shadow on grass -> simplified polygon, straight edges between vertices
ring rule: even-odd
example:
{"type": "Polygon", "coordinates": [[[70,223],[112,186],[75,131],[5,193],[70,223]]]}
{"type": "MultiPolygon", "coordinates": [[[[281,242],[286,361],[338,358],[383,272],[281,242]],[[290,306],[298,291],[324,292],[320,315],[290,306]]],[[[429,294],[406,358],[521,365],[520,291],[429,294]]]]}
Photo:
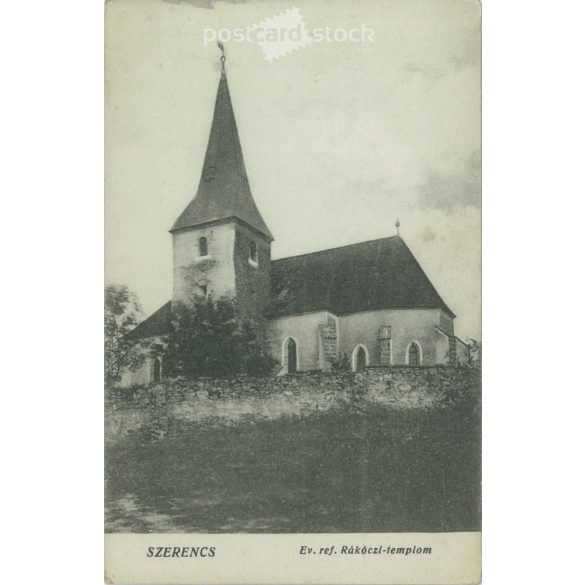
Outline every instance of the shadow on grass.
{"type": "Polygon", "coordinates": [[[397,410],[378,407],[348,407],[304,417],[265,421],[249,421],[235,426],[201,425],[157,415],[158,424],[145,427],[106,448],[106,531],[111,532],[226,532],[272,533],[319,532],[427,532],[480,530],[480,422],[478,405],[467,402],[450,408],[397,410]]]}

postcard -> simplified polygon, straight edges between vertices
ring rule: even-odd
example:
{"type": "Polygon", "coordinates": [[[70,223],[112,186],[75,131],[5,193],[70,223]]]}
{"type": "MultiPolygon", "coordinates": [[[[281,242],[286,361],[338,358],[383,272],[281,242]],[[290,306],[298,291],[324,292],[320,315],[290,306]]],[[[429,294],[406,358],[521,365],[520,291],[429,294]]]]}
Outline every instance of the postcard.
{"type": "Polygon", "coordinates": [[[105,12],[106,251],[105,284],[105,581],[116,584],[469,584],[481,581],[481,10],[472,0],[265,1],[167,0],[109,0],[105,12]]]}

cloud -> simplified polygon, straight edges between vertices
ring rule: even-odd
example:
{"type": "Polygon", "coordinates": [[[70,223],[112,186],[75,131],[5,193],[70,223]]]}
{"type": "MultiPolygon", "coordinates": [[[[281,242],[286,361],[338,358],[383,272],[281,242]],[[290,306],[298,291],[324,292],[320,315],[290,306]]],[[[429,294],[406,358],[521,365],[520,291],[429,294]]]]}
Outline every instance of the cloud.
{"type": "Polygon", "coordinates": [[[479,67],[481,60],[481,30],[478,26],[466,31],[462,31],[460,36],[458,49],[450,58],[451,63],[457,70],[466,67],[479,67]]]}
{"type": "Polygon", "coordinates": [[[423,78],[435,81],[442,77],[448,73],[448,68],[444,66],[439,66],[418,62],[413,62],[409,61],[399,68],[406,76],[421,75],[423,78]]]}
{"type": "Polygon", "coordinates": [[[444,174],[433,171],[429,172],[425,181],[417,187],[419,205],[423,208],[438,209],[448,212],[460,207],[471,207],[481,209],[481,153],[479,149],[472,152],[470,156],[466,159],[460,172],[452,174],[444,174]]]}
{"type": "Polygon", "coordinates": [[[468,22],[454,28],[435,29],[427,31],[423,36],[425,44],[436,49],[423,52],[411,53],[404,64],[399,68],[401,73],[407,77],[418,76],[430,82],[435,82],[445,76],[468,68],[475,69],[480,68],[481,52],[481,29],[472,18],[473,27],[467,29],[468,22]]]}

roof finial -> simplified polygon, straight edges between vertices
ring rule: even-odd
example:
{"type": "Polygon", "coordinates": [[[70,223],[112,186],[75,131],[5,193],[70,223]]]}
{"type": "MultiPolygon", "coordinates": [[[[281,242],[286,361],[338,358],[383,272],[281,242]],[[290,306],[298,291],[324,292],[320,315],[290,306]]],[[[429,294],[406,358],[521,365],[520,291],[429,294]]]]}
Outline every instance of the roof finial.
{"type": "Polygon", "coordinates": [[[398,218],[395,223],[395,226],[397,230],[397,236],[401,235],[400,234],[400,221],[398,218]]]}
{"type": "Polygon", "coordinates": [[[218,48],[221,50],[222,54],[220,58],[222,70],[222,75],[225,75],[225,62],[226,60],[224,48],[223,44],[221,42],[217,41],[218,48]]]}

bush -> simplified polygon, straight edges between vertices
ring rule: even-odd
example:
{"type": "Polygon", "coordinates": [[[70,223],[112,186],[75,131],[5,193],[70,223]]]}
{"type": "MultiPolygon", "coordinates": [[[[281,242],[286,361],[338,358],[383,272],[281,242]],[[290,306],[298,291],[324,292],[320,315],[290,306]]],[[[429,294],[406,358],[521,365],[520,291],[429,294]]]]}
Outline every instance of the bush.
{"type": "Polygon", "coordinates": [[[335,356],[331,361],[332,371],[336,372],[339,371],[351,371],[351,361],[347,353],[343,353],[343,354],[335,356]]]}
{"type": "Polygon", "coordinates": [[[164,353],[164,359],[172,376],[184,376],[188,378],[205,377],[228,377],[235,374],[263,375],[268,373],[276,363],[270,356],[268,343],[266,339],[266,323],[261,320],[241,320],[237,318],[236,303],[231,299],[223,298],[215,300],[210,296],[202,297],[195,294],[189,304],[180,304],[174,308],[172,317],[173,331],[168,337],[164,353]]]}

